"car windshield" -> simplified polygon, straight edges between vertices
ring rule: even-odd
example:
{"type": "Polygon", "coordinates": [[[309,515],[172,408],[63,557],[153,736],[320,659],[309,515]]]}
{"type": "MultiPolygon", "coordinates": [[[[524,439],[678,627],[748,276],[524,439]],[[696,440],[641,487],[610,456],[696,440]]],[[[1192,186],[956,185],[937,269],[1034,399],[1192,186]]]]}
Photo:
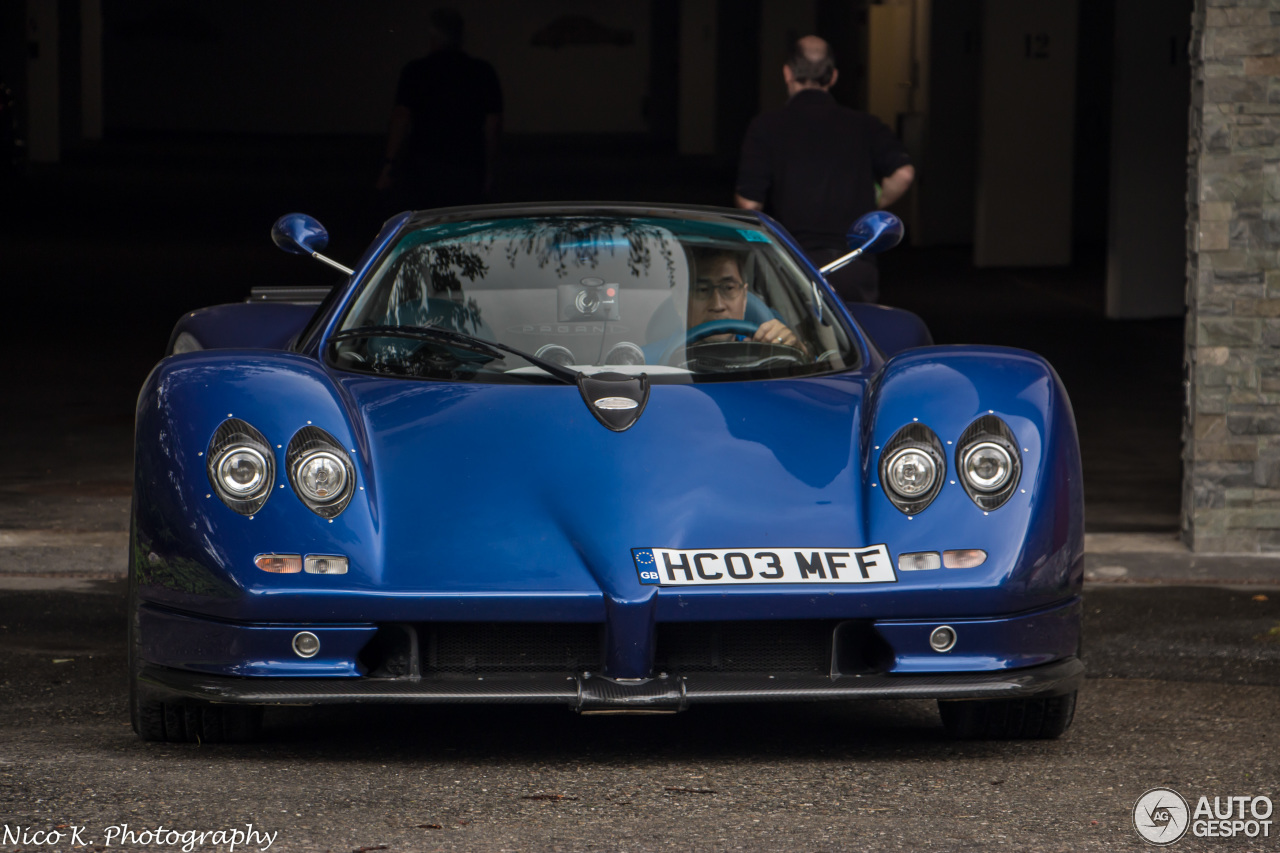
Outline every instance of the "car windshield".
{"type": "Polygon", "coordinates": [[[329,359],[342,369],[386,375],[483,382],[522,382],[548,380],[547,362],[578,372],[647,373],[654,382],[695,382],[810,375],[857,367],[859,351],[837,319],[827,296],[764,227],[751,222],[691,215],[687,218],[613,215],[548,215],[428,224],[404,233],[377,263],[330,341],[329,359]],[[500,350],[461,337],[458,333],[505,347],[500,350]]]}

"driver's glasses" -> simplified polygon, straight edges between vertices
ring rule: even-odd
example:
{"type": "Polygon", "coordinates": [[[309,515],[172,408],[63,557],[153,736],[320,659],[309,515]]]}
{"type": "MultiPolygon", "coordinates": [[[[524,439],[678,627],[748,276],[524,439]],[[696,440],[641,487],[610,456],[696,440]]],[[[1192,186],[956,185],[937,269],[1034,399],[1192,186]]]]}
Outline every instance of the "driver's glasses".
{"type": "Polygon", "coordinates": [[[690,292],[692,298],[699,301],[710,301],[714,292],[718,291],[723,300],[729,301],[740,295],[745,287],[745,283],[727,277],[714,284],[707,281],[699,281],[695,283],[690,292]]]}

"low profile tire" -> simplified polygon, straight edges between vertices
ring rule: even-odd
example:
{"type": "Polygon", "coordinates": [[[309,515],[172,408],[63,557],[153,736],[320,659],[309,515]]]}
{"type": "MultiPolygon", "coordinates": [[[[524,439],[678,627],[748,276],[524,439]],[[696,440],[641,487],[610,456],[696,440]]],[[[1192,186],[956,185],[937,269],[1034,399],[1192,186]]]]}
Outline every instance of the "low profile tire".
{"type": "Polygon", "coordinates": [[[129,684],[129,697],[131,725],[137,735],[144,741],[165,741],[169,739],[166,735],[167,710],[164,702],[153,696],[146,686],[139,679],[142,663],[139,651],[139,616],[133,578],[129,582],[127,647],[129,684]]]}
{"type": "Polygon", "coordinates": [[[132,726],[135,732],[144,741],[165,741],[165,708],[162,702],[141,698],[139,687],[135,684],[131,684],[130,694],[131,716],[132,726]]]}
{"type": "Polygon", "coordinates": [[[250,741],[257,738],[261,728],[262,708],[253,706],[219,705],[191,700],[164,701],[166,726],[165,739],[171,742],[222,743],[234,743],[250,741]]]}
{"type": "Polygon", "coordinates": [[[161,700],[140,678],[142,664],[139,648],[138,613],[135,596],[131,589],[128,639],[129,693],[131,724],[136,734],[144,741],[167,742],[235,743],[255,740],[260,734],[263,709],[257,706],[218,705],[190,700],[161,700]]]}
{"type": "Polygon", "coordinates": [[[239,743],[256,740],[261,730],[262,708],[254,706],[217,705],[189,700],[162,701],[146,697],[137,684],[132,692],[132,716],[134,730],[142,740],[164,742],[239,743]]]}
{"type": "Polygon", "coordinates": [[[938,705],[944,728],[953,737],[964,739],[1051,739],[1059,737],[1068,729],[1072,721],[1076,703],[1077,691],[1057,696],[1020,699],[955,701],[939,700],[938,705]]]}

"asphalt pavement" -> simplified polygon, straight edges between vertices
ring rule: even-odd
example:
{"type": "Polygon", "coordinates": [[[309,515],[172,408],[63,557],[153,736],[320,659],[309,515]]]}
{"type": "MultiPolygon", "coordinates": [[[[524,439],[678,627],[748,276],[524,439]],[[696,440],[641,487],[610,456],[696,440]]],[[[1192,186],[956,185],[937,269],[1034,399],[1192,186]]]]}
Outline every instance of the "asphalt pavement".
{"type": "MultiPolygon", "coordinates": [[[[0,825],[46,832],[80,828],[84,849],[179,850],[183,844],[122,844],[119,828],[209,833],[256,827],[277,851],[912,850],[1148,850],[1133,828],[1133,806],[1146,790],[1165,785],[1188,799],[1238,796],[1280,798],[1280,589],[1093,584],[1086,591],[1085,659],[1089,672],[1072,729],[1056,741],[954,742],[945,737],[932,701],[698,707],[674,716],[587,717],[556,707],[383,707],[268,710],[263,742],[247,745],[147,744],[135,738],[127,719],[124,582],[6,575],[0,586],[0,825]]],[[[1199,839],[1188,835],[1174,850],[1280,850],[1278,838],[1199,839]]],[[[75,848],[6,843],[0,835],[0,851],[75,848]]]]}

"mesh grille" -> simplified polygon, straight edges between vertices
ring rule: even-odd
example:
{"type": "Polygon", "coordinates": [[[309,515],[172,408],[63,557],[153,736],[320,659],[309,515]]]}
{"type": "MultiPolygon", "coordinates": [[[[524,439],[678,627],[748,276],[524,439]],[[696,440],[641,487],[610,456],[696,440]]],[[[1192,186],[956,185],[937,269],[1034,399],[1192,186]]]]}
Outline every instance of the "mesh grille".
{"type": "Polygon", "coordinates": [[[599,671],[602,667],[602,629],[600,625],[585,623],[436,623],[419,626],[423,674],[502,672],[565,672],[599,671]]]}
{"type": "Polygon", "coordinates": [[[767,622],[666,623],[657,625],[655,670],[679,674],[694,672],[810,673],[830,673],[830,656],[834,623],[825,621],[773,621],[767,622]]]}

